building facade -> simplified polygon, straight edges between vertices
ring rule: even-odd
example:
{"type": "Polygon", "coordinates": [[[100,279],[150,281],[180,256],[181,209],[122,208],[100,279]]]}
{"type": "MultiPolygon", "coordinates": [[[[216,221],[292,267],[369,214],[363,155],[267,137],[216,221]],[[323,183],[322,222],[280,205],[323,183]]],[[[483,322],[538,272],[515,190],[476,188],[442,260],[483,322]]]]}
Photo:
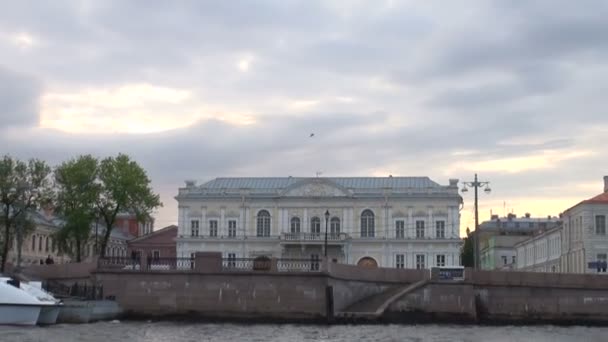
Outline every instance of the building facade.
{"type": "MultiPolygon", "coordinates": [[[[55,241],[54,236],[60,228],[54,223],[54,218],[49,212],[41,211],[31,211],[27,213],[28,218],[35,226],[34,230],[24,237],[21,252],[21,266],[44,263],[48,257],[52,258],[54,263],[63,263],[70,262],[70,257],[59,250],[55,241]]],[[[17,265],[18,253],[17,237],[13,237],[13,245],[9,252],[8,259],[13,265],[17,265]]]]}
{"type": "Polygon", "coordinates": [[[270,257],[323,259],[325,250],[325,231],[327,230],[327,254],[329,259],[337,262],[375,267],[426,268],[433,266],[460,265],[460,207],[462,200],[458,193],[458,180],[452,179],[448,185],[442,186],[425,177],[302,178],[285,177],[281,178],[217,178],[199,186],[189,180],[176,197],[179,208],[177,243],[177,257],[187,257],[198,251],[220,251],[225,258],[232,258],[265,256],[270,257]]]}
{"type": "Polygon", "coordinates": [[[530,238],[536,233],[555,228],[560,224],[561,218],[551,216],[536,218],[527,213],[522,217],[518,217],[512,213],[505,217],[498,217],[498,215],[492,215],[490,220],[482,222],[479,229],[480,245],[480,265],[483,270],[507,270],[516,268],[517,262],[517,253],[515,247],[516,244],[530,238]]]}
{"type": "Polygon", "coordinates": [[[608,176],[604,176],[604,192],[592,198],[585,200],[566,210],[563,214],[563,228],[561,238],[561,244],[562,253],[560,266],[563,272],[574,273],[605,273],[608,253],[608,236],[606,233],[606,223],[608,216],[608,176]]]}
{"type": "Polygon", "coordinates": [[[561,267],[561,244],[562,226],[560,225],[551,229],[543,231],[536,235],[518,243],[515,246],[517,256],[516,269],[520,271],[545,272],[562,272],[561,267]]]}
{"type": "Polygon", "coordinates": [[[517,243],[527,239],[530,236],[516,235],[497,235],[489,238],[484,246],[480,251],[480,265],[482,270],[509,270],[515,268],[517,258],[517,254],[514,247],[517,243]]]}
{"type": "Polygon", "coordinates": [[[131,256],[132,251],[143,257],[162,258],[175,258],[177,254],[176,251],[176,240],[178,229],[177,225],[170,225],[170,226],[160,229],[146,235],[133,239],[128,242],[128,255],[131,256]]]}

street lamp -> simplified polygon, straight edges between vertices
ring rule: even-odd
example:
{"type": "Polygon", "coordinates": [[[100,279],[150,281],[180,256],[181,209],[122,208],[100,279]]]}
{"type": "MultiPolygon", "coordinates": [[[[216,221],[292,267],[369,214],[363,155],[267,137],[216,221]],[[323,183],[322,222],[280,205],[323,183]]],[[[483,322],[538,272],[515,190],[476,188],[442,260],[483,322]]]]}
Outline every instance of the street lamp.
{"type": "Polygon", "coordinates": [[[474,200],[475,220],[474,243],[474,267],[476,270],[480,269],[479,260],[479,240],[478,231],[479,227],[478,208],[478,188],[484,188],[484,192],[487,194],[490,194],[491,190],[489,186],[489,182],[487,181],[482,182],[478,181],[478,177],[475,173],[475,177],[473,182],[463,182],[463,187],[462,192],[465,193],[468,191],[467,187],[470,187],[474,188],[474,200]]]}
{"type": "Polygon", "coordinates": [[[327,253],[328,235],[328,222],[330,214],[328,210],[326,210],[325,215],[325,223],[326,221],[325,233],[324,252],[324,256],[326,260],[327,258],[327,253]]]}

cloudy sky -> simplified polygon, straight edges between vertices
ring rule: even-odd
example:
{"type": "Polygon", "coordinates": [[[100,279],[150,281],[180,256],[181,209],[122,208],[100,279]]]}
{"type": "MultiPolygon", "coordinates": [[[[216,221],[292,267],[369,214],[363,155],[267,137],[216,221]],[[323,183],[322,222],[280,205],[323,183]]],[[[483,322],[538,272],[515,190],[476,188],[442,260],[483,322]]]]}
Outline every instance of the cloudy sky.
{"type": "MultiPolygon", "coordinates": [[[[603,191],[602,176],[608,175],[608,115],[606,108],[608,89],[608,2],[603,0],[569,1],[359,1],[353,0],[311,1],[3,1],[0,24],[0,151],[21,158],[40,157],[53,164],[85,152],[103,156],[126,152],[147,169],[165,205],[158,213],[157,227],[176,222],[177,206],[173,197],[185,179],[205,181],[218,176],[313,176],[320,170],[323,176],[427,176],[444,185],[451,178],[471,180],[475,172],[491,183],[493,194],[481,196],[481,218],[506,211],[537,216],[555,215],[579,201],[603,191]]],[[[464,199],[462,230],[473,226],[471,192],[464,199]]]]}

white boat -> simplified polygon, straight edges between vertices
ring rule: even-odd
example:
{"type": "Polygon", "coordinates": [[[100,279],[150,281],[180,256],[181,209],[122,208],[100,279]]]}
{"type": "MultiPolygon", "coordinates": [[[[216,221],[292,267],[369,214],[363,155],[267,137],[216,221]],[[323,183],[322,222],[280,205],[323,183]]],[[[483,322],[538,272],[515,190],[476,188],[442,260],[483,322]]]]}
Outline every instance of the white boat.
{"type": "Polygon", "coordinates": [[[42,325],[55,324],[60,311],[63,304],[62,305],[61,301],[55,298],[50,294],[42,289],[42,282],[20,282],[20,288],[25,291],[32,296],[39,300],[42,305],[40,314],[37,323],[42,325]]]}
{"type": "Polygon", "coordinates": [[[37,322],[43,305],[40,301],[23,290],[13,285],[8,281],[0,281],[0,324],[7,325],[35,325],[37,322]]]}

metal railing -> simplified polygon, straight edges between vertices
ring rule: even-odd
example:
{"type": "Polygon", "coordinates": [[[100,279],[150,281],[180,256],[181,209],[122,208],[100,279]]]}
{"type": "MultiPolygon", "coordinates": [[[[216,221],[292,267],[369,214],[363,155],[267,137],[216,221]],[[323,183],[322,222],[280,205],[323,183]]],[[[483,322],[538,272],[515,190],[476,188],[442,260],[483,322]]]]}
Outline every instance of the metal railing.
{"type": "Polygon", "coordinates": [[[263,258],[222,258],[222,270],[234,272],[235,271],[244,271],[267,270],[271,270],[272,263],[272,259],[261,257],[263,258]]]}
{"type": "Polygon", "coordinates": [[[131,257],[99,257],[97,261],[98,263],[98,269],[132,269],[136,268],[139,269],[142,260],[138,257],[133,258],[131,257]]]}
{"type": "Polygon", "coordinates": [[[143,266],[143,270],[153,271],[158,270],[189,270],[194,269],[195,264],[195,260],[189,257],[185,258],[171,257],[164,257],[160,258],[148,257],[142,260],[141,258],[137,257],[133,258],[123,257],[100,257],[98,260],[98,269],[103,269],[107,270],[111,269],[115,270],[119,269],[126,270],[132,270],[141,271],[143,266]]]}
{"type": "Polygon", "coordinates": [[[320,260],[316,259],[277,259],[277,272],[316,272],[320,271],[320,260]]]}
{"type": "MultiPolygon", "coordinates": [[[[315,259],[293,258],[273,259],[266,257],[259,257],[255,258],[221,258],[222,271],[230,272],[271,271],[280,272],[320,272],[321,259],[315,259]]],[[[190,272],[195,270],[195,259],[188,257],[184,258],[176,257],[168,257],[158,258],[148,257],[143,259],[137,258],[133,258],[103,257],[98,259],[98,268],[102,270],[114,270],[137,271],[149,272],[162,271],[177,271],[190,272]]]]}
{"type": "MultiPolygon", "coordinates": [[[[325,241],[325,236],[324,232],[322,233],[301,232],[293,233],[289,232],[287,233],[283,233],[282,236],[283,240],[292,241],[325,241]]],[[[328,241],[342,241],[347,239],[347,233],[328,233],[327,236],[328,241]]]]}

